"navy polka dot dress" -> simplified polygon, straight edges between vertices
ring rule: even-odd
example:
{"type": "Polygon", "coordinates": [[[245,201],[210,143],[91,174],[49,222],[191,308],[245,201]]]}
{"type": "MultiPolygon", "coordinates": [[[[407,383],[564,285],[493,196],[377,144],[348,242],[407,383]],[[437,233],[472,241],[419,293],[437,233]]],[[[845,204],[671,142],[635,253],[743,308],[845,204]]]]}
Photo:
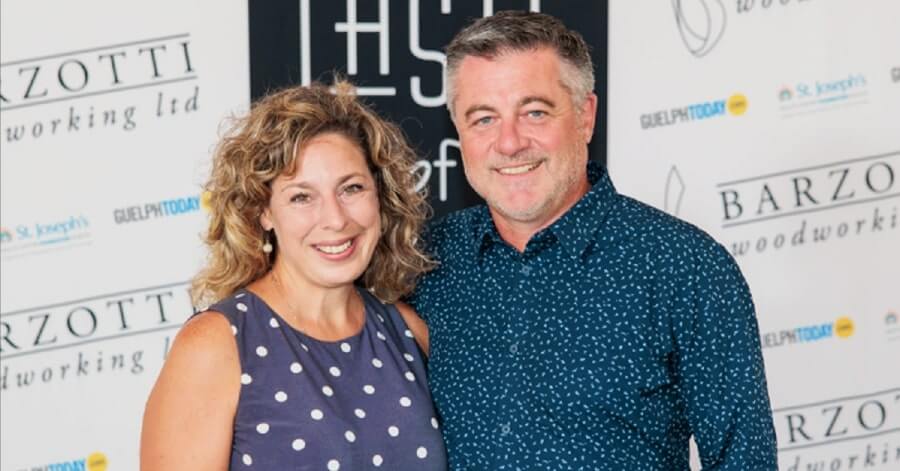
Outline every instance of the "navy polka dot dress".
{"type": "Polygon", "coordinates": [[[394,306],[383,304],[366,291],[358,289],[365,303],[365,323],[361,332],[349,338],[333,342],[316,340],[292,328],[261,299],[245,289],[209,308],[224,314],[232,325],[241,364],[241,390],[235,419],[230,469],[265,470],[442,470],[446,469],[446,455],[427,382],[423,359],[411,332],[394,306]]]}

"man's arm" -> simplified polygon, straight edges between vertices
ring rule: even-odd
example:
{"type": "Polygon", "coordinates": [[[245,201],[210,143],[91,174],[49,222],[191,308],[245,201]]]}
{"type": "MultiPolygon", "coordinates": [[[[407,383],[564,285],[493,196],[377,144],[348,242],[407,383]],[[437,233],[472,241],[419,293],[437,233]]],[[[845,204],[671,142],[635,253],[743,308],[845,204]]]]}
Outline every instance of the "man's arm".
{"type": "Polygon", "coordinates": [[[721,246],[716,245],[694,254],[693,272],[680,297],[685,303],[675,329],[678,352],[676,366],[688,421],[698,446],[703,470],[777,470],[776,442],[754,307],[747,284],[733,259],[721,246]]]}

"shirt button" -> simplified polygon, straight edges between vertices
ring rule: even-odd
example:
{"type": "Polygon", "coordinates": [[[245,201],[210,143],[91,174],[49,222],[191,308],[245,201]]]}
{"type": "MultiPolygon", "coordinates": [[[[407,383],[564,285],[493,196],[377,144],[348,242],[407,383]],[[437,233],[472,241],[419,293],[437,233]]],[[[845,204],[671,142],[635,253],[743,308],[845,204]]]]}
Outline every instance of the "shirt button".
{"type": "Polygon", "coordinates": [[[501,434],[501,435],[505,436],[510,434],[511,432],[511,427],[509,423],[505,423],[507,424],[502,424],[500,428],[501,434]]]}
{"type": "Polygon", "coordinates": [[[523,266],[520,271],[521,274],[527,276],[531,273],[531,267],[529,266],[523,266]]]}
{"type": "Polygon", "coordinates": [[[510,353],[515,354],[517,354],[518,350],[518,347],[516,343],[513,343],[509,348],[510,353]]]}

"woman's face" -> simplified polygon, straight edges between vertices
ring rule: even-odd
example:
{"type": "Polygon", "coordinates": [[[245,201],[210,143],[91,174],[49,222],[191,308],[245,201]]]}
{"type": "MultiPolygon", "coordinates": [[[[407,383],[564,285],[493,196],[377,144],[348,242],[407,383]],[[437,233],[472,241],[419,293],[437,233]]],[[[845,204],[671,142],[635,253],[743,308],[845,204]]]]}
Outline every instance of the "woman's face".
{"type": "Polygon", "coordinates": [[[364,153],[356,143],[339,133],[326,133],[315,137],[298,150],[296,171],[294,175],[281,175],[272,182],[272,196],[260,219],[264,229],[274,231],[279,246],[274,266],[285,264],[289,270],[311,284],[323,287],[334,287],[354,282],[367,268],[379,238],[381,229],[378,193],[373,176],[369,170],[364,153]]]}

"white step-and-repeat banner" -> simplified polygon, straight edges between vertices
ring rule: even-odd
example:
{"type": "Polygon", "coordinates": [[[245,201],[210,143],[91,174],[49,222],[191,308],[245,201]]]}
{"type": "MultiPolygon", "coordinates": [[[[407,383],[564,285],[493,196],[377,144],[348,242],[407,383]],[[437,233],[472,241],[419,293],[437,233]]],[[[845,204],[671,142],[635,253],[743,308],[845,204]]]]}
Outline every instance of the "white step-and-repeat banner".
{"type": "MultiPolygon", "coordinates": [[[[900,274],[899,196],[900,192],[900,3],[895,0],[709,0],[642,2],[610,1],[608,162],[619,189],[704,227],[733,252],[747,276],[757,301],[783,470],[897,469],[900,464],[900,274]]],[[[191,312],[186,285],[204,258],[199,236],[206,220],[201,187],[222,120],[249,103],[248,5],[244,1],[150,2],[76,1],[55,3],[2,0],[0,19],[0,435],[0,469],[9,471],[68,469],[137,469],[142,408],[174,334],[191,312]]],[[[390,4],[412,16],[420,5],[441,19],[472,6],[462,2],[414,0],[390,4]]],[[[533,0],[507,3],[483,0],[485,13],[506,7],[552,10],[556,2],[533,0]]],[[[407,19],[390,17],[399,38],[407,19]]]]}
{"type": "Polygon", "coordinates": [[[186,284],[203,259],[199,235],[205,224],[201,187],[222,118],[250,102],[246,2],[108,1],[39,2],[3,0],[0,23],[0,157],[2,181],[0,204],[2,288],[0,298],[0,441],[0,469],[6,471],[58,469],[137,470],[140,426],[144,403],[176,330],[191,312],[186,284]]]}
{"type": "Polygon", "coordinates": [[[613,1],[610,5],[608,159],[611,175],[619,190],[683,218],[708,231],[734,255],[748,280],[757,308],[778,441],[780,470],[900,469],[900,252],[900,2],[893,0],[674,0],[654,2],[613,1]]]}

